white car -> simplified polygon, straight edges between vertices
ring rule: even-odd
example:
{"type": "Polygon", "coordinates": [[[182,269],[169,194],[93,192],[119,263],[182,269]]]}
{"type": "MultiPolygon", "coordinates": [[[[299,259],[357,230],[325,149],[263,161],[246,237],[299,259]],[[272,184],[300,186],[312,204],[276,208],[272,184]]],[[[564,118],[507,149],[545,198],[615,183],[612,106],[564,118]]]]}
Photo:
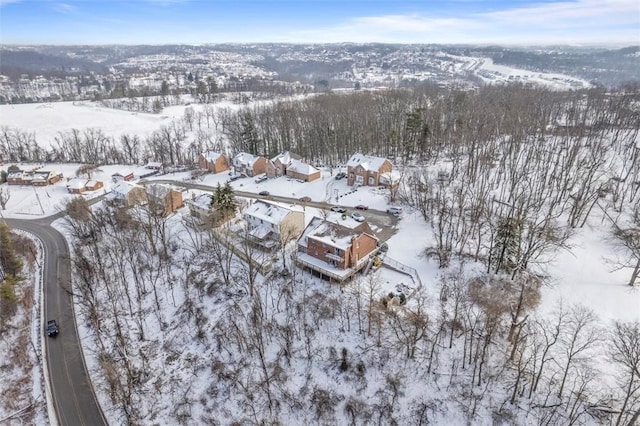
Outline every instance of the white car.
{"type": "Polygon", "coordinates": [[[269,178],[264,174],[256,178],[255,181],[256,183],[260,183],[265,181],[269,178]]]}
{"type": "Polygon", "coordinates": [[[387,213],[392,215],[397,216],[401,214],[402,213],[402,209],[398,207],[390,207],[387,209],[387,213]]]}
{"type": "Polygon", "coordinates": [[[351,218],[356,221],[359,222],[363,222],[365,219],[363,215],[357,212],[353,212],[351,215],[351,218]]]}

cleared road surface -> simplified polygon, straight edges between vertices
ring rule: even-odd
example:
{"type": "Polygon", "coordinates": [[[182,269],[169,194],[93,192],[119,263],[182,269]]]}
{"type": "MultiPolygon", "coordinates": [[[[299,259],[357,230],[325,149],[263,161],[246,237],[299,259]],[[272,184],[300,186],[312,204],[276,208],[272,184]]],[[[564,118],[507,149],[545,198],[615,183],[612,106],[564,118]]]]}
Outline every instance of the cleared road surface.
{"type": "Polygon", "coordinates": [[[45,357],[48,367],[54,408],[60,425],[92,425],[107,425],[106,421],[95,397],[82,355],[75,323],[71,292],[71,274],[68,245],[64,237],[50,225],[54,217],[37,220],[5,219],[10,228],[22,229],[35,235],[42,241],[45,253],[44,263],[44,305],[43,314],[45,322],[54,318],[59,324],[60,332],[56,338],[45,338],[45,357]]]}

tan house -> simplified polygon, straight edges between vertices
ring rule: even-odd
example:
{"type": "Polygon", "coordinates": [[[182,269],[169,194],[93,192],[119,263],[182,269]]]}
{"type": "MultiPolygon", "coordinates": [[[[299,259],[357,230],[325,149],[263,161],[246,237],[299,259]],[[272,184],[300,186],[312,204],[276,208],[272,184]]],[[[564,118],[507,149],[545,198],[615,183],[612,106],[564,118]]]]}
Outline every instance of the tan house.
{"type": "Polygon", "coordinates": [[[314,167],[299,160],[293,160],[286,169],[286,175],[294,179],[302,180],[306,182],[310,182],[320,178],[321,174],[320,170],[319,170],[314,167]]]}
{"type": "Polygon", "coordinates": [[[198,161],[199,167],[204,170],[207,170],[213,173],[219,173],[224,171],[229,170],[229,159],[225,155],[212,151],[208,151],[200,154],[198,161]]]}
{"type": "Polygon", "coordinates": [[[68,190],[69,193],[76,194],[81,194],[85,192],[86,190],[87,179],[82,179],[78,178],[76,179],[72,179],[67,182],[66,186],[68,190]]]}
{"type": "Polygon", "coordinates": [[[266,165],[266,173],[268,177],[273,178],[285,175],[287,168],[293,160],[301,160],[301,157],[299,155],[288,152],[290,151],[286,151],[272,158],[266,165]]]}
{"type": "Polygon", "coordinates": [[[266,248],[273,248],[298,237],[304,228],[304,212],[298,207],[285,205],[280,203],[268,202],[262,200],[258,200],[245,209],[243,217],[247,223],[249,236],[252,241],[266,248]]]}
{"type": "Polygon", "coordinates": [[[16,170],[18,171],[13,171],[8,173],[7,178],[7,183],[10,185],[22,185],[24,184],[24,180],[23,178],[24,172],[20,170],[16,170]]]}
{"type": "Polygon", "coordinates": [[[173,214],[176,210],[184,205],[183,201],[182,192],[176,190],[169,185],[159,184],[150,184],[146,186],[146,193],[149,206],[153,211],[167,215],[173,214]]]}
{"type": "Polygon", "coordinates": [[[111,191],[113,198],[128,207],[143,204],[147,201],[147,195],[143,186],[133,183],[125,181],[121,181],[112,186],[111,191]]]}
{"type": "Polygon", "coordinates": [[[372,259],[378,248],[378,239],[366,222],[358,223],[346,218],[342,223],[326,221],[315,216],[305,229],[298,241],[298,247],[296,261],[299,265],[317,272],[321,275],[340,282],[350,278],[356,273],[364,268],[372,259]]]}
{"type": "Polygon", "coordinates": [[[266,172],[266,165],[267,161],[265,157],[257,156],[243,152],[236,155],[233,159],[232,164],[234,168],[234,172],[244,174],[249,177],[255,176],[266,172]]]}
{"type": "Polygon", "coordinates": [[[389,176],[392,171],[393,167],[391,162],[387,159],[383,158],[370,156],[357,153],[351,157],[347,163],[347,185],[366,186],[390,185],[393,182],[383,176],[389,176]]]}
{"type": "Polygon", "coordinates": [[[101,188],[104,186],[102,181],[94,180],[90,180],[86,183],[85,188],[88,191],[95,191],[101,188]]]}
{"type": "Polygon", "coordinates": [[[39,170],[33,172],[32,177],[30,181],[33,186],[46,186],[50,184],[54,184],[60,181],[62,177],[61,173],[50,171],[45,171],[39,170]]]}

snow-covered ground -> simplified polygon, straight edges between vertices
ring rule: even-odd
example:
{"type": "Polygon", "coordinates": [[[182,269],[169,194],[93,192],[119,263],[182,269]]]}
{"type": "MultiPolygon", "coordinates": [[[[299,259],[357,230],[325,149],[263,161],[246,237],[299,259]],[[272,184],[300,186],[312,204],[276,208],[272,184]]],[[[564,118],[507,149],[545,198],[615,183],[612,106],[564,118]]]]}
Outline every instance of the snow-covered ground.
{"type": "MultiPolygon", "coordinates": [[[[538,310],[539,315],[550,317],[560,301],[565,305],[581,304],[590,307],[607,327],[613,320],[634,321],[640,320],[640,291],[625,285],[628,271],[613,271],[611,260],[614,256],[613,243],[606,237],[609,233],[596,212],[585,227],[579,229],[569,242],[570,249],[559,252],[546,267],[551,283],[542,289],[542,301],[538,310]]],[[[172,107],[170,115],[166,112],[160,115],[134,114],[91,106],[65,103],[52,106],[43,105],[0,106],[0,124],[12,125],[38,134],[39,141],[55,137],[56,132],[72,128],[100,127],[114,136],[120,133],[139,133],[150,132],[183,112],[183,107],[172,107]]],[[[231,183],[235,190],[256,193],[266,190],[275,195],[296,198],[308,196],[314,201],[321,201],[347,206],[366,204],[371,208],[384,211],[389,205],[386,192],[375,188],[362,187],[355,191],[348,187],[345,180],[334,180],[337,170],[322,169],[322,178],[308,184],[283,177],[256,183],[254,178],[243,178],[231,183]]],[[[423,257],[423,249],[432,243],[433,232],[420,215],[406,208],[398,224],[398,230],[389,241],[389,256],[417,270],[425,290],[432,300],[437,300],[440,292],[440,271],[436,262],[423,257]]],[[[12,194],[3,213],[4,217],[30,218],[57,213],[68,199],[79,196],[69,194],[65,186],[66,177],[74,177],[79,164],[46,164],[46,168],[63,172],[65,179],[57,184],[45,187],[15,186],[2,185],[12,194]]],[[[151,179],[166,179],[210,186],[212,190],[220,183],[226,182],[229,174],[207,175],[193,179],[189,171],[152,177],[151,179]]],[[[101,167],[91,178],[104,181],[105,187],[94,194],[86,194],[82,197],[93,197],[108,193],[112,184],[110,175],[122,169],[132,169],[137,177],[149,171],[141,166],[135,167],[113,165],[101,167]]],[[[406,275],[382,269],[377,279],[382,285],[381,293],[392,291],[399,285],[408,282],[406,275]]],[[[349,341],[352,336],[329,329],[322,337],[328,341],[334,339],[337,344],[357,350],[359,341],[349,341]]],[[[177,233],[183,223],[178,219],[189,214],[185,206],[171,222],[177,233]]],[[[322,371],[310,371],[330,385],[335,378],[322,371]]],[[[385,378],[375,376],[373,370],[366,374],[370,384],[384,382],[385,378]]],[[[91,331],[81,325],[81,335],[84,342],[91,344],[91,331]]],[[[307,207],[305,211],[305,222],[309,222],[317,210],[307,207]]],[[[462,425],[463,420],[450,413],[444,418],[462,425]]],[[[407,400],[419,393],[419,389],[406,389],[407,400]]],[[[183,347],[185,353],[198,350],[198,344],[183,347]]],[[[200,191],[193,190],[185,192],[185,198],[197,195],[200,191]]],[[[311,286],[326,288],[326,283],[313,281],[311,286]]],[[[302,377],[292,377],[290,381],[300,384],[304,381],[302,377]]],[[[212,305],[210,317],[220,319],[212,305]]],[[[100,400],[106,405],[108,398],[103,393],[100,400]]],[[[92,370],[98,371],[97,361],[93,360],[92,370]]],[[[206,386],[201,382],[196,382],[196,386],[206,386]]],[[[38,165],[19,165],[26,168],[38,165]]],[[[4,164],[0,168],[5,169],[10,165],[4,164]]],[[[302,371],[293,367],[291,371],[302,371]]]]}

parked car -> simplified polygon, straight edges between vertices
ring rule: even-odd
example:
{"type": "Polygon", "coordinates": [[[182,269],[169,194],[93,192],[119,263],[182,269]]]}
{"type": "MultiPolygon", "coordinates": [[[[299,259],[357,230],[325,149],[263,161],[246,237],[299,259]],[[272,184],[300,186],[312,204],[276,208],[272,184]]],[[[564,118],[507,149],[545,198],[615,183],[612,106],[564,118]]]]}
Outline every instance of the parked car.
{"type": "Polygon", "coordinates": [[[310,202],[312,201],[311,197],[307,196],[304,196],[300,198],[299,201],[306,203],[310,202]]]}
{"type": "Polygon", "coordinates": [[[400,215],[402,213],[402,209],[398,207],[390,207],[385,211],[389,214],[396,216],[400,215]]]}
{"type": "Polygon", "coordinates": [[[59,328],[57,324],[56,320],[48,320],[46,328],[47,335],[50,337],[55,337],[59,332],[59,328]]]}
{"type": "Polygon", "coordinates": [[[263,196],[268,196],[270,195],[269,191],[263,190],[265,191],[260,191],[258,194],[258,195],[263,196]]]}
{"type": "Polygon", "coordinates": [[[229,174],[229,181],[234,181],[240,179],[242,176],[243,175],[239,173],[235,173],[231,172],[229,174]]]}
{"type": "Polygon", "coordinates": [[[340,180],[346,177],[346,173],[344,172],[340,172],[336,174],[335,179],[336,180],[340,180]]]}
{"type": "Polygon", "coordinates": [[[356,204],[355,209],[360,210],[368,210],[368,206],[360,204],[361,205],[357,205],[356,204]]]}
{"type": "Polygon", "coordinates": [[[340,213],[344,213],[348,210],[344,207],[340,206],[332,206],[331,209],[331,211],[340,213]]]}
{"type": "Polygon", "coordinates": [[[357,212],[353,212],[351,215],[351,217],[352,219],[357,221],[358,222],[363,222],[365,219],[363,215],[357,212]]]}
{"type": "Polygon", "coordinates": [[[263,175],[258,176],[255,180],[256,183],[260,183],[265,181],[269,178],[265,175],[267,174],[263,174],[263,175]]]}

